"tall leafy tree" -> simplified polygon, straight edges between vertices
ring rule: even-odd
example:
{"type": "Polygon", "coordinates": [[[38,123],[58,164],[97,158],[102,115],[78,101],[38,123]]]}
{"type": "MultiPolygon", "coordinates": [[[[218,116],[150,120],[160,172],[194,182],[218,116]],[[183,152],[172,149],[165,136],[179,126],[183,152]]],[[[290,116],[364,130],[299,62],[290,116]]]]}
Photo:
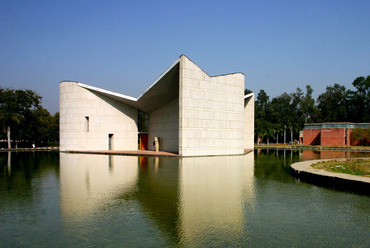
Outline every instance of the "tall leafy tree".
{"type": "Polygon", "coordinates": [[[284,143],[286,143],[286,132],[287,128],[292,126],[293,121],[292,110],[291,99],[292,99],[290,95],[286,93],[283,93],[283,94],[277,97],[276,97],[271,100],[271,104],[273,109],[273,111],[271,115],[271,121],[283,127],[284,133],[284,143]]]}
{"type": "Polygon", "coordinates": [[[0,87],[0,119],[2,123],[3,127],[3,131],[7,133],[8,148],[11,148],[11,128],[22,122],[27,119],[31,116],[32,111],[39,107],[41,101],[41,97],[35,92],[31,90],[20,90],[8,89],[0,87]]]}
{"type": "Polygon", "coordinates": [[[303,97],[303,91],[299,88],[297,88],[295,92],[291,94],[291,116],[289,125],[290,133],[291,133],[290,137],[290,141],[293,142],[294,138],[294,132],[296,132],[296,133],[300,130],[303,125],[304,121],[301,105],[302,105],[303,97]]]}
{"type": "Polygon", "coordinates": [[[327,86],[326,91],[319,96],[317,100],[317,105],[319,113],[319,118],[321,122],[340,122],[348,120],[347,115],[347,103],[348,105],[347,98],[348,92],[344,86],[337,84],[332,85],[334,86],[327,86]]]}
{"type": "MultiPolygon", "coordinates": [[[[304,97],[302,99],[300,106],[300,111],[302,114],[304,119],[304,123],[306,123],[313,118],[316,112],[315,100],[312,97],[313,90],[311,86],[310,85],[306,85],[306,93],[304,97]]],[[[303,127],[303,126],[304,125],[300,126],[303,127]]]]}
{"type": "Polygon", "coordinates": [[[53,142],[58,142],[59,140],[59,112],[58,112],[51,116],[49,121],[48,124],[48,141],[53,142]]]}
{"type": "Polygon", "coordinates": [[[261,89],[257,96],[256,104],[256,108],[257,112],[256,114],[258,118],[265,118],[267,114],[269,114],[270,109],[269,108],[269,97],[265,91],[261,89]]]}
{"type": "Polygon", "coordinates": [[[268,133],[267,126],[268,126],[267,122],[269,121],[268,116],[270,116],[272,109],[271,110],[271,105],[269,100],[269,96],[267,94],[264,90],[260,90],[260,92],[258,93],[256,102],[255,107],[255,134],[257,137],[257,142],[259,143],[260,138],[263,139],[266,135],[267,137],[268,133]]]}
{"type": "Polygon", "coordinates": [[[353,122],[370,122],[370,74],[366,77],[359,77],[354,80],[352,84],[356,89],[355,91],[349,90],[348,95],[348,113],[349,119],[353,122]]]}

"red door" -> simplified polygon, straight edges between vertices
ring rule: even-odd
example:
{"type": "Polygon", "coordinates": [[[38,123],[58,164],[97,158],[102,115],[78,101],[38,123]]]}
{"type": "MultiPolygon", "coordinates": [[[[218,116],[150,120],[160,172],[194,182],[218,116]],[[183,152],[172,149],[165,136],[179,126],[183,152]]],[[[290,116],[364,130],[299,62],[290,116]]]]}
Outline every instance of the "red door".
{"type": "Polygon", "coordinates": [[[140,137],[140,150],[147,150],[148,148],[148,134],[141,134],[140,137]]]}

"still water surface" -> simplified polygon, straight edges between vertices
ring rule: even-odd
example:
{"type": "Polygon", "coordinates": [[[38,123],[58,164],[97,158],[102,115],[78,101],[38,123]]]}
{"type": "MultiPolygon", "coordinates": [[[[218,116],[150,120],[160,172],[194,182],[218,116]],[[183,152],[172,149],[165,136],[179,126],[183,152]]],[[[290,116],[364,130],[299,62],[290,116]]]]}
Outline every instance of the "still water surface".
{"type": "Polygon", "coordinates": [[[49,152],[0,153],[0,247],[370,247],[370,227],[369,222],[370,196],[330,189],[299,182],[290,175],[290,164],[297,161],[310,159],[369,155],[358,153],[267,150],[257,150],[244,156],[194,158],[165,158],[72,154],[49,152]]]}

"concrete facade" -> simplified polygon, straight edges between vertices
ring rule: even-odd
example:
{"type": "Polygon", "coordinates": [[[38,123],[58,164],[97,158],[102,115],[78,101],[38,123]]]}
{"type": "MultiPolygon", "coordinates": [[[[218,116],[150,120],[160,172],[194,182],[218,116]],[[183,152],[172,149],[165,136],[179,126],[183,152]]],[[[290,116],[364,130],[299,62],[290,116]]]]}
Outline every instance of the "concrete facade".
{"type": "Polygon", "coordinates": [[[179,154],[183,156],[200,156],[207,155],[240,154],[244,153],[244,75],[240,73],[211,77],[204,72],[195,64],[190,60],[182,55],[180,62],[180,90],[179,103],[180,119],[179,154]]]}
{"type": "Polygon", "coordinates": [[[137,149],[137,110],[134,108],[103,95],[98,94],[83,87],[76,82],[71,82],[67,81],[60,84],[60,151],[75,150],[109,150],[109,134],[114,134],[111,138],[111,150],[132,150],[137,149]]]}
{"type": "Polygon", "coordinates": [[[149,145],[148,143],[149,150],[155,150],[155,146],[153,143],[155,137],[160,137],[159,144],[160,144],[159,149],[163,151],[173,152],[177,153],[179,145],[179,114],[178,107],[179,109],[179,104],[178,97],[166,105],[152,112],[149,116],[149,145]]]}
{"type": "Polygon", "coordinates": [[[254,120],[254,95],[255,94],[251,93],[244,97],[244,145],[245,149],[253,149],[254,145],[254,121],[250,121],[250,120],[254,120]]]}
{"type": "Polygon", "coordinates": [[[181,55],[138,99],[76,82],[65,81],[60,84],[60,151],[115,150],[138,150],[138,110],[147,113],[149,117],[148,140],[148,150],[154,150],[153,137],[159,137],[160,150],[165,151],[175,152],[182,156],[199,156],[243,154],[245,149],[253,149],[254,115],[254,93],[244,96],[244,74],[238,73],[216,76],[210,76],[201,69],[186,56],[181,55]]]}

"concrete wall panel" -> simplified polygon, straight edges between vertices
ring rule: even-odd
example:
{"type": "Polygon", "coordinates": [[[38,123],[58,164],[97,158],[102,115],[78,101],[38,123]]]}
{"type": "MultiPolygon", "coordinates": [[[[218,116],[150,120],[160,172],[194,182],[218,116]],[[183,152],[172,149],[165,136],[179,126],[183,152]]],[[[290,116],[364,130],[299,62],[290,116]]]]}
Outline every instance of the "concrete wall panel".
{"type": "Polygon", "coordinates": [[[166,105],[160,108],[149,114],[149,131],[148,146],[149,150],[155,150],[155,146],[153,145],[154,137],[159,137],[160,150],[162,151],[179,152],[179,99],[177,98],[170,102],[166,105]]]}
{"type": "Polygon", "coordinates": [[[138,146],[137,116],[137,110],[129,106],[102,95],[90,91],[79,86],[77,82],[60,82],[60,151],[79,150],[79,151],[94,150],[108,150],[108,135],[113,133],[113,150],[137,150],[138,146]],[[86,129],[86,116],[89,116],[89,130],[86,129]]]}
{"type": "Polygon", "coordinates": [[[244,75],[240,73],[213,77],[209,76],[190,60],[182,55],[180,62],[180,79],[179,108],[180,123],[179,124],[179,155],[186,156],[223,155],[240,154],[244,153],[244,75]]]}
{"type": "Polygon", "coordinates": [[[254,94],[253,96],[249,98],[244,100],[244,149],[253,149],[254,147],[254,94]]]}

